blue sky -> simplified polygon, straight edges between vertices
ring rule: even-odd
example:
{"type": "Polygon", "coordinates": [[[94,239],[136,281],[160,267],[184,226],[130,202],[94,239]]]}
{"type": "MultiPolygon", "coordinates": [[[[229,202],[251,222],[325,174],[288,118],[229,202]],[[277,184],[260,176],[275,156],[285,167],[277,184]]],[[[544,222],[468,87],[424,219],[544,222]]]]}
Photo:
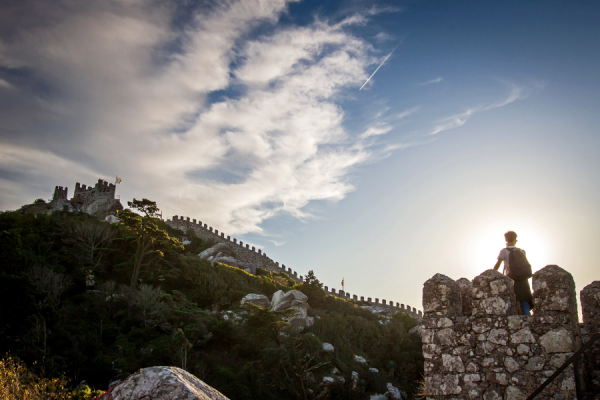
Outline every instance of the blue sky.
{"type": "Polygon", "coordinates": [[[535,269],[555,263],[574,273],[578,290],[599,277],[594,255],[600,235],[598,175],[599,133],[599,5],[595,2],[498,2],[456,1],[340,2],[261,0],[207,4],[191,2],[177,8],[171,1],[7,2],[0,19],[0,209],[14,209],[39,197],[49,197],[55,185],[67,186],[120,176],[124,182],[117,188],[123,200],[141,196],[156,200],[165,213],[190,216],[264,249],[270,257],[304,274],[312,269],[326,285],[339,289],[342,277],[351,293],[420,306],[422,283],[437,272],[470,279],[494,264],[506,230],[515,229],[535,269]],[[361,91],[361,87],[393,49],[397,48],[361,91]]]}

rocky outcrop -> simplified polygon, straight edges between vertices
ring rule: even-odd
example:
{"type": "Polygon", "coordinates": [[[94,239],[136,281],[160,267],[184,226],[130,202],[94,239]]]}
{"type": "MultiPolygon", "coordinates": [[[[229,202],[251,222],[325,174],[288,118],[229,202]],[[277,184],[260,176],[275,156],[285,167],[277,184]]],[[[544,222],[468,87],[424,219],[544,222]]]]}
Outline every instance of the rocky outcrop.
{"type": "Polygon", "coordinates": [[[220,263],[245,270],[247,273],[256,274],[256,266],[253,264],[242,262],[234,257],[231,247],[224,243],[219,243],[205,250],[198,254],[200,259],[205,259],[213,265],[220,263]]]}
{"type": "Polygon", "coordinates": [[[292,290],[284,293],[281,289],[273,295],[271,302],[271,308],[275,311],[279,311],[291,308],[296,310],[298,316],[291,317],[288,321],[291,325],[290,329],[294,332],[300,332],[308,326],[312,325],[313,321],[312,317],[308,317],[308,310],[310,307],[307,302],[309,298],[301,292],[296,290],[292,290]]]}
{"type": "Polygon", "coordinates": [[[157,400],[228,400],[228,398],[196,377],[184,370],[174,367],[169,367],[160,366],[156,367],[145,368],[130,376],[122,382],[111,388],[103,395],[98,400],[144,400],[148,399],[157,400]]]}
{"type": "Polygon", "coordinates": [[[241,301],[241,305],[245,304],[246,303],[251,303],[256,305],[262,308],[268,308],[270,304],[270,303],[267,297],[263,295],[259,294],[247,294],[241,301]]]}

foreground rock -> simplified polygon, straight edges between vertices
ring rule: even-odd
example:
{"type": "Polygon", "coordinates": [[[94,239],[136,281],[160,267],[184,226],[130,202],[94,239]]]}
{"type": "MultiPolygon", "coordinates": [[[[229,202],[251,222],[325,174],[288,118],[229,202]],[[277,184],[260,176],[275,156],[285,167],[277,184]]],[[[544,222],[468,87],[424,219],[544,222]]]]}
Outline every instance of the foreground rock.
{"type": "Polygon", "coordinates": [[[228,400],[228,398],[196,377],[181,369],[174,367],[169,367],[159,366],[155,367],[145,368],[132,375],[111,389],[99,398],[99,400],[140,400],[144,399],[161,400],[228,400]]]}

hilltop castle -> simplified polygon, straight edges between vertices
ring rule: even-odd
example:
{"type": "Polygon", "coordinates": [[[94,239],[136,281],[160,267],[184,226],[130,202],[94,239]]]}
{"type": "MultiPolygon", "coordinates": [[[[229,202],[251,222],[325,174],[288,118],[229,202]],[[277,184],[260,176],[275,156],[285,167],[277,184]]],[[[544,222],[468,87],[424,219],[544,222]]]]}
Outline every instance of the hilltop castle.
{"type": "Polygon", "coordinates": [[[23,206],[20,211],[24,213],[40,213],[44,212],[49,213],[56,211],[66,210],[71,212],[78,211],[84,212],[102,218],[115,213],[123,209],[120,199],[115,198],[116,185],[108,182],[102,179],[98,179],[98,182],[93,186],[82,185],[78,182],[76,183],[73,198],[68,199],[68,187],[56,186],[50,203],[38,199],[35,203],[23,206]]]}

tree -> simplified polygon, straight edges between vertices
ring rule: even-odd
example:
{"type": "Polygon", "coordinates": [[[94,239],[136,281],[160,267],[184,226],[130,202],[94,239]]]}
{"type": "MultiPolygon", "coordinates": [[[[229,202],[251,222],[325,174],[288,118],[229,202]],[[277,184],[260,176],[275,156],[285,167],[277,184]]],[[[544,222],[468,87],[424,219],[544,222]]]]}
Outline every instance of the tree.
{"type": "Polygon", "coordinates": [[[179,249],[183,250],[183,244],[176,238],[170,237],[165,230],[159,227],[157,215],[159,210],[155,202],[147,199],[138,200],[134,199],[127,204],[131,209],[127,209],[119,212],[118,216],[121,224],[130,235],[129,237],[135,241],[136,249],[133,259],[133,270],[131,280],[131,287],[134,288],[138,281],[140,270],[145,259],[151,255],[161,257],[165,254],[160,250],[172,250],[179,249]],[[140,215],[131,210],[132,209],[145,214],[140,215]]]}
{"type": "Polygon", "coordinates": [[[108,248],[116,233],[115,229],[105,223],[97,223],[90,221],[78,221],[67,226],[68,242],[72,243],[84,265],[93,272],[97,271],[101,264],[103,258],[110,248],[108,248]]]}

